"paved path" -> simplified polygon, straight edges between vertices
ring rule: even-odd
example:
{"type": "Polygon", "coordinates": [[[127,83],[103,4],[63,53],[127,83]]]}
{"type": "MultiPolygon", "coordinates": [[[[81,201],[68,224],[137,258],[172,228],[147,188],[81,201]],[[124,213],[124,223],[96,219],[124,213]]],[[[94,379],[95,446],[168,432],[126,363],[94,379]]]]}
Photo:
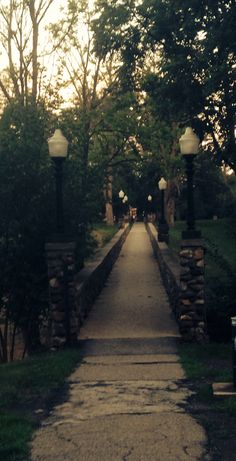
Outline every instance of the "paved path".
{"type": "Polygon", "coordinates": [[[206,438],[203,429],[185,410],[185,401],[191,395],[185,384],[183,370],[178,359],[176,346],[178,334],[161,281],[157,264],[154,258],[148,236],[142,223],[137,223],[133,227],[126,241],[104,289],[95,304],[86,323],[81,331],[80,343],[84,356],[82,364],[69,378],[70,388],[69,400],[56,407],[36,435],[32,447],[32,461],[185,461],[210,460],[205,452],[206,438]]]}

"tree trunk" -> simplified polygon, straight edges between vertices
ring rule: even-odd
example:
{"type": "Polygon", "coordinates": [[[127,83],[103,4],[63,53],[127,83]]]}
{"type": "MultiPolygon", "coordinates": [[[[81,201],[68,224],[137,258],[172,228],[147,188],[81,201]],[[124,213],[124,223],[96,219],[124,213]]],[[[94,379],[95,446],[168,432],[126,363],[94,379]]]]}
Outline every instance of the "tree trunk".
{"type": "Polygon", "coordinates": [[[175,198],[171,197],[168,201],[166,207],[166,218],[169,225],[169,226],[173,226],[175,221],[175,198]]]}
{"type": "Polygon", "coordinates": [[[114,220],[113,211],[112,203],[108,202],[106,204],[106,224],[108,225],[112,225],[114,224],[114,220]]]}
{"type": "Polygon", "coordinates": [[[112,168],[110,165],[108,168],[108,172],[106,180],[105,189],[106,210],[106,224],[109,225],[113,225],[114,223],[113,207],[112,202],[112,192],[113,192],[112,188],[113,182],[112,168]]]}
{"type": "Polygon", "coordinates": [[[175,221],[175,220],[176,200],[178,196],[178,188],[176,182],[172,180],[169,180],[168,183],[166,193],[166,219],[169,225],[169,226],[173,226],[175,221]]]}

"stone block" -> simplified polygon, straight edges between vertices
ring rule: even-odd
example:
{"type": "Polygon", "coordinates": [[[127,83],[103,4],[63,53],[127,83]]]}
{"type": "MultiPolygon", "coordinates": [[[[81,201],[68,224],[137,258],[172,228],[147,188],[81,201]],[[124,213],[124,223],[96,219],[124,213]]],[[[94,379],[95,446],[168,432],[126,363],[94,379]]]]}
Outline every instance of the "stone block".
{"type": "Polygon", "coordinates": [[[181,298],[181,302],[184,306],[188,306],[192,305],[191,301],[188,299],[181,298]]]}
{"type": "Polygon", "coordinates": [[[186,267],[181,267],[180,276],[180,277],[184,276],[188,274],[190,274],[190,269],[187,265],[186,267]]]}
{"type": "Polygon", "coordinates": [[[195,276],[199,276],[204,274],[204,267],[193,267],[191,271],[191,275],[195,277],[195,276]]]}
{"type": "Polygon", "coordinates": [[[52,331],[53,337],[66,337],[66,333],[65,328],[63,324],[64,323],[54,322],[53,321],[52,327],[52,331]]]}
{"type": "Polygon", "coordinates": [[[59,336],[61,337],[59,337],[54,335],[52,339],[52,346],[56,348],[57,349],[64,347],[66,343],[66,338],[64,337],[59,336]]]}
{"type": "Polygon", "coordinates": [[[181,281],[190,282],[188,281],[192,280],[192,276],[191,273],[185,273],[187,274],[182,274],[180,275],[180,279],[181,281]]]}
{"type": "Polygon", "coordinates": [[[191,282],[189,282],[189,286],[195,293],[204,292],[202,291],[203,285],[201,284],[202,285],[198,284],[194,284],[191,282]]]}
{"type": "Polygon", "coordinates": [[[189,249],[184,249],[179,252],[180,257],[182,257],[188,259],[192,258],[193,256],[193,251],[189,249]]]}
{"type": "Polygon", "coordinates": [[[184,267],[189,265],[189,260],[186,259],[181,257],[180,260],[180,264],[183,268],[184,267]]]}
{"type": "Polygon", "coordinates": [[[193,321],[191,320],[185,320],[183,321],[179,321],[179,325],[180,333],[185,332],[186,330],[191,328],[192,326],[193,328],[193,321]]]}
{"type": "Polygon", "coordinates": [[[60,288],[61,286],[61,285],[58,279],[54,277],[55,278],[51,278],[49,281],[49,286],[52,288],[60,288]]]}
{"type": "Polygon", "coordinates": [[[182,322],[183,321],[192,321],[192,319],[191,315],[183,314],[185,315],[181,315],[179,320],[182,322]]]}
{"type": "Polygon", "coordinates": [[[197,297],[200,299],[204,299],[205,297],[205,293],[203,289],[202,289],[198,291],[198,293],[197,297]]]}
{"type": "Polygon", "coordinates": [[[188,286],[186,282],[182,281],[180,283],[180,288],[182,291],[186,291],[188,288],[188,286]]]}
{"type": "Polygon", "coordinates": [[[198,249],[194,250],[194,254],[193,255],[196,260],[203,259],[204,257],[204,249],[202,248],[196,248],[198,249]]]}
{"type": "Polygon", "coordinates": [[[204,267],[204,260],[203,259],[199,259],[201,260],[197,261],[196,266],[200,268],[204,267]]]}
{"type": "Polygon", "coordinates": [[[204,305],[205,302],[204,299],[197,299],[196,301],[195,299],[195,304],[198,305],[204,305]]]}
{"type": "Polygon", "coordinates": [[[52,321],[57,322],[63,322],[65,317],[64,312],[62,311],[54,310],[53,312],[52,310],[51,317],[52,321]]]}
{"type": "Polygon", "coordinates": [[[177,311],[180,315],[183,314],[192,312],[192,304],[188,305],[184,305],[180,303],[182,302],[180,302],[177,308],[177,311]]]}
{"type": "Polygon", "coordinates": [[[187,291],[184,292],[184,298],[188,298],[191,302],[192,301],[196,299],[196,292],[192,291],[194,290],[189,290],[189,286],[187,290],[187,291]]]}

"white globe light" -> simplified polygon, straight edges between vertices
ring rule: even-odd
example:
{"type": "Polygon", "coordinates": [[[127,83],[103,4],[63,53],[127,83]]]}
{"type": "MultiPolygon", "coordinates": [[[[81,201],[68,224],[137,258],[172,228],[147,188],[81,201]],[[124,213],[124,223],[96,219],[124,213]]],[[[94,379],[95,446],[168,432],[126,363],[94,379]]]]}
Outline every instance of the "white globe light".
{"type": "Polygon", "coordinates": [[[167,187],[167,183],[163,177],[162,177],[158,183],[159,189],[161,190],[165,190],[167,187]]]}
{"type": "Polygon", "coordinates": [[[197,135],[196,135],[191,127],[188,127],[183,135],[179,138],[180,150],[182,155],[195,155],[198,153],[199,149],[199,145],[200,141],[197,135]]]}
{"type": "Polygon", "coordinates": [[[56,129],[53,136],[48,139],[49,155],[53,158],[65,158],[67,157],[68,147],[68,142],[67,140],[62,133],[60,129],[56,129]]]}

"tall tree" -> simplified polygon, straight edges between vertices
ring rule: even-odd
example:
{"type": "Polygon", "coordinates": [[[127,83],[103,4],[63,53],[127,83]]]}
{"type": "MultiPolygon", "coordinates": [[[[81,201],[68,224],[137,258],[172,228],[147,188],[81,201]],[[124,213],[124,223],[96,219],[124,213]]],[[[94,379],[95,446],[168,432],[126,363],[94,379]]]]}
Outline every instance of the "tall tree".
{"type": "Polygon", "coordinates": [[[224,162],[236,171],[235,130],[235,109],[236,43],[234,26],[236,15],[235,0],[189,1],[184,3],[179,0],[144,0],[140,2],[130,2],[123,0],[117,4],[111,1],[106,3],[98,1],[99,16],[95,22],[97,42],[96,48],[98,53],[104,55],[109,53],[112,48],[120,51],[122,67],[125,71],[126,79],[142,85],[144,60],[150,61],[154,55],[158,57],[160,67],[145,77],[143,89],[150,93],[155,101],[161,117],[181,124],[192,123],[202,138],[207,135],[207,147],[216,157],[219,163],[224,162]]]}
{"type": "Polygon", "coordinates": [[[52,51],[51,47],[44,51],[45,44],[44,40],[46,31],[45,24],[47,17],[47,13],[55,0],[11,0],[7,2],[3,1],[0,7],[0,13],[1,21],[0,32],[2,53],[6,62],[6,66],[3,78],[0,79],[0,88],[5,98],[10,102],[16,98],[23,106],[31,102],[36,103],[39,97],[42,96],[43,86],[45,92],[44,78],[46,74],[45,63],[45,57],[52,51]]]}

